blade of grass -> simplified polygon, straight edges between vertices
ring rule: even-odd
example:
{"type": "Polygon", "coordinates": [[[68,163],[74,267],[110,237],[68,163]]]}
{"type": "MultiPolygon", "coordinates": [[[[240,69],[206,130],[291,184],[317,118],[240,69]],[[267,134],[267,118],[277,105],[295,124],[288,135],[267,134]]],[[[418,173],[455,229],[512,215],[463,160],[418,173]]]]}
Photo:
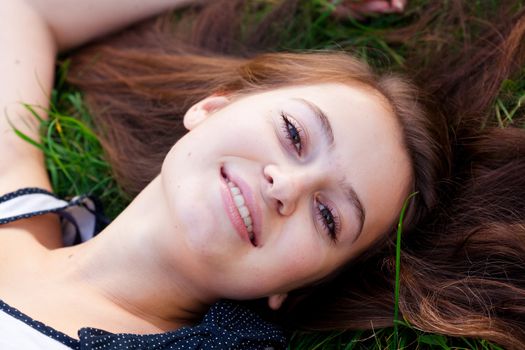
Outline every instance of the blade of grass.
{"type": "Polygon", "coordinates": [[[401,238],[403,230],[403,222],[404,218],[409,202],[417,193],[416,191],[408,196],[404,202],[399,218],[397,229],[396,246],[396,254],[395,277],[395,286],[394,297],[395,301],[394,308],[394,343],[396,347],[398,346],[399,334],[398,326],[399,310],[399,304],[400,274],[400,268],[401,246],[401,238]]]}
{"type": "Polygon", "coordinates": [[[38,148],[42,150],[44,150],[43,146],[38,142],[27,135],[21,131],[19,129],[15,128],[11,125],[13,127],[13,131],[14,131],[16,135],[25,141],[38,148]]]}

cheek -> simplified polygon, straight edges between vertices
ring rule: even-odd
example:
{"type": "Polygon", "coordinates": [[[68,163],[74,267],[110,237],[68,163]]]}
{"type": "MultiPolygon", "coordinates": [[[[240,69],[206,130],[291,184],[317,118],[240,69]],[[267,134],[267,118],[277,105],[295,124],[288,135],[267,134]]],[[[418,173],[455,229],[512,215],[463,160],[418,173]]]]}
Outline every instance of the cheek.
{"type": "Polygon", "coordinates": [[[178,239],[185,239],[185,245],[195,251],[204,254],[210,254],[209,247],[205,243],[210,241],[210,236],[214,231],[214,222],[210,218],[209,213],[214,211],[213,202],[214,197],[209,192],[215,195],[216,185],[212,180],[219,180],[219,172],[212,166],[203,169],[199,162],[203,157],[199,152],[187,147],[184,142],[179,142],[169,152],[164,161],[161,172],[162,188],[169,215],[168,219],[173,226],[178,239]],[[205,190],[202,183],[207,183],[210,187],[210,191],[205,190]]]}
{"type": "Polygon", "coordinates": [[[309,234],[315,237],[302,236],[296,237],[289,236],[284,237],[272,255],[268,257],[270,265],[268,270],[272,272],[269,277],[281,276],[277,280],[279,284],[275,286],[277,290],[285,286],[286,291],[303,286],[316,280],[324,276],[330,268],[329,254],[326,247],[321,240],[318,240],[315,234],[309,234]]]}

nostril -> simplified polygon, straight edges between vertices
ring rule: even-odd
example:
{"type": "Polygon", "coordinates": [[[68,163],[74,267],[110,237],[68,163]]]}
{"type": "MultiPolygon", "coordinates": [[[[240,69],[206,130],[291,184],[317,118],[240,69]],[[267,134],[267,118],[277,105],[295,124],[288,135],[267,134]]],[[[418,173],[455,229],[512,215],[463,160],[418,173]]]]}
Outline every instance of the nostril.
{"type": "Polygon", "coordinates": [[[263,167],[262,172],[264,178],[268,183],[273,185],[274,181],[274,180],[271,174],[272,174],[272,172],[271,165],[267,165],[263,167]]]}
{"type": "Polygon", "coordinates": [[[278,200],[277,199],[277,203],[278,211],[281,212],[283,207],[284,207],[284,205],[282,201],[278,200]]]}

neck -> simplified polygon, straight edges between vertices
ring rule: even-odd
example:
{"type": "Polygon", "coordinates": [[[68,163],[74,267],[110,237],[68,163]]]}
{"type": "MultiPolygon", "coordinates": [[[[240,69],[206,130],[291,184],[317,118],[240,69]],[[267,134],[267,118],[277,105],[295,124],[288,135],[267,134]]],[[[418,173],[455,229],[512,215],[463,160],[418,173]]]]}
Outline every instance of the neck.
{"type": "Polygon", "coordinates": [[[57,250],[52,253],[50,266],[55,266],[60,282],[70,284],[93,300],[106,305],[111,309],[145,321],[161,330],[192,323],[201,317],[203,313],[217,298],[207,293],[205,288],[195,283],[195,276],[187,276],[177,268],[187,255],[184,251],[184,244],[175,244],[168,254],[158,246],[164,242],[158,238],[177,234],[177,232],[167,232],[170,228],[166,220],[169,215],[165,206],[158,203],[162,198],[159,177],[152,182],[114,222],[92,240],[77,246],[57,250]]]}

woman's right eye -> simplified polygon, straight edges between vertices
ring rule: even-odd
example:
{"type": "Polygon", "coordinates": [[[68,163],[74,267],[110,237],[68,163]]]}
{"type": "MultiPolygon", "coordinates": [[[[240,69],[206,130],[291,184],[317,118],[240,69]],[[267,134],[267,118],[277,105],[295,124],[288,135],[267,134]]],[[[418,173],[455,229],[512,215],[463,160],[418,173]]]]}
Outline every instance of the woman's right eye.
{"type": "Polygon", "coordinates": [[[281,112],[281,116],[283,127],[286,137],[289,141],[290,144],[295,150],[300,157],[303,149],[303,145],[302,140],[300,135],[301,131],[300,127],[290,118],[283,112],[281,112]]]}

